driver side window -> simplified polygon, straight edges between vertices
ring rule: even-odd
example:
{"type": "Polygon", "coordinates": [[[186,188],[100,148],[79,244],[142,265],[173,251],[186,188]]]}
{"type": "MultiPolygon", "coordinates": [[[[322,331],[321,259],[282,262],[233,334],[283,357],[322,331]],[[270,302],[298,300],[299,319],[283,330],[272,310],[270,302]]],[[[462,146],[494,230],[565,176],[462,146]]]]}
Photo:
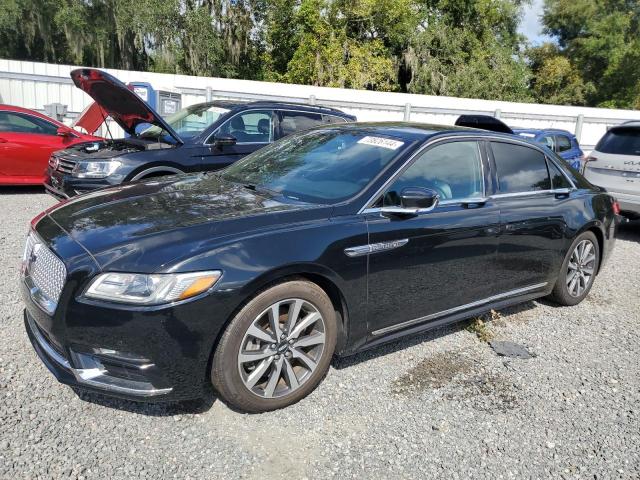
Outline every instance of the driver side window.
{"type": "Polygon", "coordinates": [[[440,196],[440,201],[460,200],[484,196],[484,182],[482,170],[482,162],[478,143],[474,141],[460,141],[441,144],[429,149],[414,161],[391,186],[383,198],[383,206],[399,206],[401,193],[403,189],[410,187],[419,187],[431,189],[440,196]]]}
{"type": "Polygon", "coordinates": [[[230,135],[236,138],[237,144],[250,143],[269,143],[273,141],[273,112],[268,110],[258,111],[257,110],[240,113],[234,116],[221,126],[216,134],[223,135],[230,135]]]}

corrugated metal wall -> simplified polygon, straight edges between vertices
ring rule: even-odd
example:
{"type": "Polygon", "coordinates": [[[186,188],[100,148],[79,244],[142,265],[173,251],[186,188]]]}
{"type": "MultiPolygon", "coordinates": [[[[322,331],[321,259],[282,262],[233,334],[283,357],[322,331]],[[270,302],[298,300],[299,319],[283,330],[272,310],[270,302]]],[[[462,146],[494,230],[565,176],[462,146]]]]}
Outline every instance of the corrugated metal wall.
{"type": "MultiPolygon", "coordinates": [[[[627,120],[640,120],[640,111],[588,108],[492,101],[472,99],[342,89],[216,78],[117,70],[107,70],[125,83],[135,81],[149,82],[157,89],[166,89],[181,92],[183,106],[218,98],[247,100],[262,99],[315,103],[339,108],[355,115],[362,121],[408,120],[426,123],[452,124],[459,115],[465,113],[480,113],[498,116],[512,127],[551,128],[561,128],[576,133],[584,149],[590,150],[609,127],[627,120]]],[[[71,66],[7,60],[0,59],[0,102],[43,111],[45,104],[60,103],[68,106],[68,123],[90,103],[91,99],[72,84],[69,73],[75,67],[71,66]]],[[[114,126],[111,131],[119,137],[122,132],[114,126]]]]}

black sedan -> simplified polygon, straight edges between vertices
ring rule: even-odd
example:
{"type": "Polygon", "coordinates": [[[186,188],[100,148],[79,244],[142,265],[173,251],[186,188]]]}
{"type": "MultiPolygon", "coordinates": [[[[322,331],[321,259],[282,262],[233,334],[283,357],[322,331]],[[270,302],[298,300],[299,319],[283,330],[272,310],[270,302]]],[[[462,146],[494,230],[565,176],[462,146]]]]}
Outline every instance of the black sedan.
{"type": "Polygon", "coordinates": [[[208,396],[212,389],[234,408],[251,413],[289,406],[311,392],[323,378],[334,355],[349,355],[405,335],[547,295],[563,306],[582,302],[614,245],[618,204],[604,190],[595,187],[551,152],[513,136],[470,129],[389,123],[330,126],[294,135],[250,155],[221,172],[158,179],[99,191],[59,204],[34,219],[25,250],[22,274],[26,329],[39,356],[61,382],[132,399],[177,400],[208,396]]]}

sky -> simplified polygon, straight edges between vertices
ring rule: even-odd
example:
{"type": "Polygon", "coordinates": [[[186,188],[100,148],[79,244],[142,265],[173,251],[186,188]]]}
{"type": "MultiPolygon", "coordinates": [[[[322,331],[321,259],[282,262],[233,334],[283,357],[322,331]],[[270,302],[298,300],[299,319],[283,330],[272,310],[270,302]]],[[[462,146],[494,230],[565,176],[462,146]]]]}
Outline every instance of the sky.
{"type": "Polygon", "coordinates": [[[520,33],[524,34],[532,43],[537,44],[544,42],[550,38],[541,33],[542,28],[540,19],[543,9],[544,0],[533,0],[530,5],[525,6],[524,14],[519,29],[520,33]]]}

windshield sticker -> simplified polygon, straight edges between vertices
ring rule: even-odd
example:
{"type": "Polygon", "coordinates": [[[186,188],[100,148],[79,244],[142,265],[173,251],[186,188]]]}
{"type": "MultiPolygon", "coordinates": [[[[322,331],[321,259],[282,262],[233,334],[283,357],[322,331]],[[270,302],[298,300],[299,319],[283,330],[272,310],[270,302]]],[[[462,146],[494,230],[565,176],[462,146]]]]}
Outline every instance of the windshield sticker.
{"type": "Polygon", "coordinates": [[[381,137],[365,136],[356,143],[370,145],[392,150],[396,150],[402,146],[404,142],[381,137]]]}

